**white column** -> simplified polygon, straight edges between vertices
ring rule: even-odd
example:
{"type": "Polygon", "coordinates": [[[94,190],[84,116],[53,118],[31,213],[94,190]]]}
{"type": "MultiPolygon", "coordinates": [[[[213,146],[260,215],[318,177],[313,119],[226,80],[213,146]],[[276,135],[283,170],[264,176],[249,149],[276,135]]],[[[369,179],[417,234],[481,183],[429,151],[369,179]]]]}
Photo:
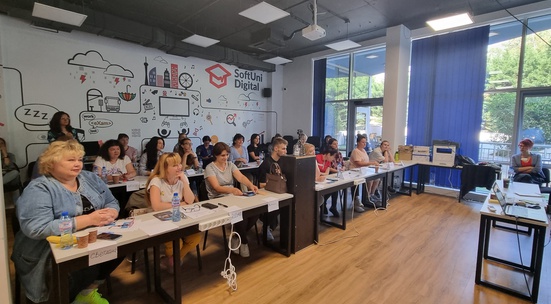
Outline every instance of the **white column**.
{"type": "Polygon", "coordinates": [[[385,87],[384,89],[383,110],[382,139],[389,140],[393,151],[397,150],[398,145],[405,144],[407,103],[411,46],[411,34],[409,29],[402,25],[387,28],[386,43],[385,87]]]}

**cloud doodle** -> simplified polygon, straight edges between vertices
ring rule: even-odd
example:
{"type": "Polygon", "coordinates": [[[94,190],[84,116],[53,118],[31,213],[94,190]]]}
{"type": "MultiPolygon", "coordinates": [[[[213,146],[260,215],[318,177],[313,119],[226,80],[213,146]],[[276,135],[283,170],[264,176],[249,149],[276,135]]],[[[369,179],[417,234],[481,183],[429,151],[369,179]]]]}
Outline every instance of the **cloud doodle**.
{"type": "Polygon", "coordinates": [[[134,78],[134,74],[129,70],[125,69],[121,66],[116,64],[110,64],[104,72],[104,74],[108,75],[125,77],[132,78],[134,78]]]}
{"type": "Polygon", "coordinates": [[[73,56],[73,58],[69,59],[67,63],[71,65],[81,66],[86,67],[102,69],[106,69],[111,63],[103,58],[101,54],[95,50],[91,50],[85,53],[78,53],[73,56]]]}

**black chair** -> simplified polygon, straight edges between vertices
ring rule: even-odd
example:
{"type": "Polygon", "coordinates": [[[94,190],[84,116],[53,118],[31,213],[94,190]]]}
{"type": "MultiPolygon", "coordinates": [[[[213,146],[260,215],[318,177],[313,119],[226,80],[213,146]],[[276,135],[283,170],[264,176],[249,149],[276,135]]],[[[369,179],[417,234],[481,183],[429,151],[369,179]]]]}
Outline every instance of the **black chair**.
{"type": "Polygon", "coordinates": [[[287,154],[289,155],[293,153],[293,140],[294,142],[293,136],[287,135],[283,136],[283,138],[288,142],[287,149],[287,154]]]}
{"type": "Polygon", "coordinates": [[[544,185],[545,186],[540,185],[540,192],[543,193],[549,194],[548,205],[551,204],[551,187],[549,187],[549,183],[551,183],[551,178],[550,169],[548,168],[543,168],[542,170],[545,176],[544,185]]]}

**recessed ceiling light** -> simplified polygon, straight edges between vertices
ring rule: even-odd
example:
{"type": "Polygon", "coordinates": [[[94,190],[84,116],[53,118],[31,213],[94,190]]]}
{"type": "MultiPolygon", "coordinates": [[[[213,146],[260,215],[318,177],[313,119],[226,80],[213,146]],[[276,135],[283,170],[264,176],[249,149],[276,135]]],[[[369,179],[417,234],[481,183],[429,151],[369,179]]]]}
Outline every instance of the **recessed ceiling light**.
{"type": "Polygon", "coordinates": [[[455,15],[451,16],[427,21],[427,24],[436,31],[453,28],[474,23],[468,13],[462,13],[455,15]]]}
{"type": "Polygon", "coordinates": [[[329,44],[326,45],[326,46],[337,51],[340,51],[349,49],[357,47],[360,47],[361,45],[350,40],[346,40],[338,42],[329,44]]]}
{"type": "Polygon", "coordinates": [[[195,34],[191,36],[182,40],[182,42],[192,44],[203,47],[208,47],[217,43],[221,41],[214,39],[199,35],[195,34]]]}
{"type": "Polygon", "coordinates": [[[279,65],[288,63],[292,62],[292,60],[285,58],[277,56],[269,59],[264,60],[264,62],[270,63],[272,64],[279,65]]]}
{"type": "Polygon", "coordinates": [[[32,16],[62,23],[80,27],[83,23],[87,17],[87,15],[82,14],[50,6],[35,2],[33,7],[32,16]]]}
{"type": "Polygon", "coordinates": [[[374,59],[379,57],[376,55],[372,55],[374,54],[366,56],[367,59],[374,59]]]}
{"type": "Polygon", "coordinates": [[[271,22],[285,17],[290,15],[289,13],[265,2],[262,2],[254,6],[239,13],[238,14],[261,23],[266,24],[271,22]]]}

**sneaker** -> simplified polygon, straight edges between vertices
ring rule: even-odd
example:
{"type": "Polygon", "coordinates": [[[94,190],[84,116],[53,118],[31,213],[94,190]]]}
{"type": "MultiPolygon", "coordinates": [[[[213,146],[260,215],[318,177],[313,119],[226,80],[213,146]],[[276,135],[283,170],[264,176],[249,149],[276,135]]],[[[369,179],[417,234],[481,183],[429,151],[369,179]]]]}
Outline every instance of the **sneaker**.
{"type": "Polygon", "coordinates": [[[355,211],[360,213],[365,212],[365,209],[364,209],[362,204],[359,198],[360,197],[355,197],[354,200],[354,209],[355,211]]]}
{"type": "Polygon", "coordinates": [[[270,241],[274,241],[274,237],[271,231],[271,228],[268,228],[267,230],[266,237],[267,241],[272,242],[270,241]]]}
{"type": "Polygon", "coordinates": [[[377,203],[382,201],[381,198],[380,198],[375,195],[371,195],[370,197],[370,201],[377,203]]]}
{"type": "Polygon", "coordinates": [[[388,190],[391,194],[395,194],[397,191],[397,190],[390,186],[389,185],[388,190]]]}
{"type": "Polygon", "coordinates": [[[231,240],[231,248],[230,248],[234,254],[238,254],[240,253],[239,242],[238,238],[232,237],[231,240]]]}
{"type": "Polygon", "coordinates": [[[82,295],[82,292],[77,295],[73,304],[109,304],[109,303],[106,299],[102,298],[102,294],[98,293],[97,289],[95,289],[87,295],[82,295]]]}
{"type": "Polygon", "coordinates": [[[249,257],[250,255],[249,247],[248,244],[241,244],[240,251],[240,255],[243,257],[249,257]]]}
{"type": "Polygon", "coordinates": [[[161,269],[166,270],[169,274],[173,274],[174,272],[174,260],[172,256],[171,257],[163,256],[161,259],[160,263],[161,269]]]}

